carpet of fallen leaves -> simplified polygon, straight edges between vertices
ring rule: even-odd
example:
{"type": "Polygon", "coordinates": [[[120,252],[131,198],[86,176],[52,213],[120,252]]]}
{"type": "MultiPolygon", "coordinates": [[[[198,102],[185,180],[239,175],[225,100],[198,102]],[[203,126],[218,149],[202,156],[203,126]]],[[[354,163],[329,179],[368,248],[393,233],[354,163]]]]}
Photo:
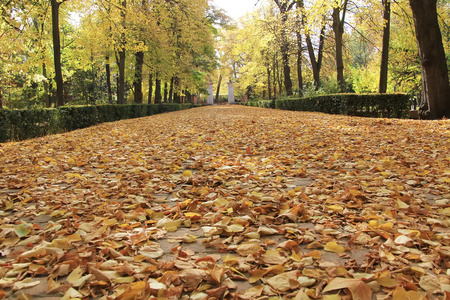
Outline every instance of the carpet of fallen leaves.
{"type": "Polygon", "coordinates": [[[338,299],[450,299],[450,122],[374,119],[270,110],[237,106],[216,106],[98,125],[92,128],[21,142],[0,144],[0,298],[79,299],[338,299]]]}

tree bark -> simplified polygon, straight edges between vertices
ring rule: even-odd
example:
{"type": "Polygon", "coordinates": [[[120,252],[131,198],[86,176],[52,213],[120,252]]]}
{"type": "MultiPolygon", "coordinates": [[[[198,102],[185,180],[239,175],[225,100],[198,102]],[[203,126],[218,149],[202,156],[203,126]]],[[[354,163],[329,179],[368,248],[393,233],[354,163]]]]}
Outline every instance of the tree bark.
{"type": "Polygon", "coordinates": [[[217,88],[215,102],[217,105],[219,102],[219,96],[221,83],[222,79],[222,75],[220,74],[217,88]]]}
{"type": "Polygon", "coordinates": [[[288,13],[292,8],[297,1],[281,0],[274,0],[280,11],[281,17],[281,27],[282,25],[281,34],[281,42],[282,40],[281,51],[283,64],[284,78],[284,84],[287,96],[292,96],[293,94],[292,86],[293,86],[291,78],[289,61],[290,59],[290,48],[288,36],[286,29],[288,18],[288,13]]]}
{"type": "Polygon", "coordinates": [[[108,103],[112,104],[113,103],[112,96],[112,90],[111,79],[111,75],[110,58],[108,54],[105,59],[106,59],[106,75],[107,87],[108,99],[108,103]]]}
{"type": "MultiPolygon", "coordinates": [[[[119,53],[119,73],[118,100],[118,104],[124,104],[125,102],[125,64],[126,54],[125,45],[126,43],[125,38],[125,34],[122,34],[121,41],[121,43],[119,53]]],[[[125,31],[126,12],[126,8],[127,4],[126,0],[122,1],[122,10],[121,15],[123,24],[123,28],[125,31]]]]}
{"type": "Polygon", "coordinates": [[[59,26],[59,8],[62,2],[58,2],[57,0],[51,0],[52,20],[52,34],[53,38],[54,58],[55,80],[57,87],[56,98],[57,96],[56,106],[62,106],[65,104],[64,101],[63,78],[62,74],[61,55],[60,35],[59,26]]]}
{"type": "Polygon", "coordinates": [[[172,103],[173,103],[173,94],[174,82],[174,78],[173,75],[170,82],[169,95],[169,102],[172,103]]]}
{"type": "Polygon", "coordinates": [[[410,4],[413,14],[414,21],[422,73],[422,102],[419,111],[420,118],[433,119],[450,118],[450,88],[445,53],[442,41],[442,37],[438,22],[437,7],[437,0],[410,0],[410,4]]]}
{"type": "Polygon", "coordinates": [[[383,38],[382,53],[380,72],[379,93],[386,93],[387,89],[388,73],[389,46],[390,38],[390,17],[391,13],[390,4],[390,0],[382,0],[384,8],[383,18],[384,20],[383,38]]]}
{"type": "Polygon", "coordinates": [[[272,96],[271,79],[271,72],[269,67],[267,67],[268,84],[268,97],[271,101],[272,100],[272,96]]]}
{"type": "Polygon", "coordinates": [[[155,85],[155,103],[161,103],[162,99],[161,90],[161,79],[158,78],[158,74],[157,73],[157,77],[155,85]]]}
{"type": "Polygon", "coordinates": [[[47,80],[47,70],[45,62],[43,63],[42,64],[43,72],[42,72],[45,79],[43,84],[44,86],[44,97],[45,107],[49,108],[50,106],[51,108],[51,104],[49,92],[49,84],[47,80]]]}
{"type": "Polygon", "coordinates": [[[163,96],[164,102],[168,102],[168,84],[166,80],[164,83],[164,98],[163,96]]]}
{"type": "Polygon", "coordinates": [[[136,61],[135,68],[135,77],[134,81],[135,99],[135,103],[140,104],[144,103],[143,102],[142,80],[142,75],[144,59],[144,52],[140,51],[136,53],[135,54],[136,61]]]}
{"type": "Polygon", "coordinates": [[[346,13],[348,0],[345,0],[342,8],[338,7],[333,8],[333,28],[335,36],[335,52],[337,76],[337,82],[341,93],[345,92],[344,70],[343,55],[343,38],[345,17],[346,13]],[[340,14],[342,10],[342,19],[340,14]]]}
{"type": "MultiPolygon", "coordinates": [[[[321,84],[320,81],[320,73],[323,55],[324,44],[325,38],[325,24],[323,24],[320,34],[319,41],[318,53],[317,60],[314,50],[310,34],[308,33],[305,34],[308,53],[310,61],[312,67],[314,84],[315,90],[319,89],[321,84]]],[[[297,6],[299,10],[304,10],[304,4],[303,0],[297,0],[297,6]]],[[[301,22],[304,27],[306,21],[304,15],[302,15],[301,22]]]]}
{"type": "Polygon", "coordinates": [[[153,89],[153,74],[150,69],[149,74],[148,83],[149,87],[148,96],[148,104],[150,104],[152,103],[153,89]]]}
{"type": "Polygon", "coordinates": [[[297,72],[298,78],[299,94],[301,98],[303,95],[303,86],[302,67],[302,56],[303,52],[302,45],[302,39],[301,34],[299,30],[296,31],[297,43],[297,72]]]}

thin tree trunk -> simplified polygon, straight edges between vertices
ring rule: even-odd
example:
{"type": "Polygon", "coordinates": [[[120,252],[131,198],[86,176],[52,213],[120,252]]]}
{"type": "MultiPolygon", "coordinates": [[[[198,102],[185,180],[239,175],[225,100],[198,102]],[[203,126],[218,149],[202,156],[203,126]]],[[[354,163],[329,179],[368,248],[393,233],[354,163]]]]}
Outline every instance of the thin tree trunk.
{"type": "Polygon", "coordinates": [[[56,104],[58,107],[64,105],[64,98],[63,81],[61,59],[61,47],[60,42],[59,19],[59,8],[62,2],[58,2],[57,0],[51,0],[52,20],[52,34],[53,38],[54,58],[55,77],[55,81],[57,85],[57,94],[56,92],[57,99],[56,104]]]}
{"type": "Polygon", "coordinates": [[[337,7],[333,9],[333,28],[335,35],[335,49],[337,77],[337,82],[341,93],[345,92],[344,70],[343,55],[343,41],[344,25],[347,6],[348,1],[345,0],[342,9],[342,19],[340,15],[341,11],[341,7],[337,7]]]}
{"type": "Polygon", "coordinates": [[[108,103],[112,104],[113,103],[112,96],[112,90],[111,79],[111,75],[110,58],[108,54],[106,57],[106,75],[107,87],[108,99],[108,103]]]}
{"type": "Polygon", "coordinates": [[[165,80],[164,87],[164,102],[168,102],[168,84],[165,80]]]}
{"type": "Polygon", "coordinates": [[[219,96],[221,84],[222,79],[222,75],[220,74],[217,88],[215,102],[217,105],[219,102],[219,96]]]}
{"type": "Polygon", "coordinates": [[[51,104],[49,92],[49,84],[47,80],[47,70],[45,62],[42,64],[43,72],[43,76],[45,79],[43,85],[44,83],[44,99],[45,105],[47,108],[51,107],[51,104]]]}
{"type": "Polygon", "coordinates": [[[446,57],[442,41],[442,37],[438,21],[437,8],[437,0],[410,0],[410,4],[413,14],[422,72],[422,102],[419,111],[419,117],[430,119],[450,118],[450,89],[449,80],[446,57]]]}
{"type": "Polygon", "coordinates": [[[169,102],[172,103],[173,103],[173,94],[174,82],[174,78],[172,75],[170,83],[169,96],[169,102]]]}
{"type": "Polygon", "coordinates": [[[149,73],[148,86],[149,84],[148,99],[148,104],[151,104],[152,103],[153,89],[153,74],[150,69],[149,73]]]}
{"type": "Polygon", "coordinates": [[[135,54],[136,61],[135,68],[134,91],[135,89],[135,103],[140,104],[144,103],[143,102],[142,80],[142,75],[144,59],[144,52],[140,51],[135,54]]]}
{"type": "Polygon", "coordinates": [[[268,83],[268,97],[271,101],[272,99],[272,95],[271,78],[271,72],[269,67],[267,67],[268,83]]]}
{"type": "MultiPolygon", "coordinates": [[[[118,104],[124,104],[125,102],[125,62],[126,56],[125,43],[126,45],[125,37],[126,39],[125,34],[122,34],[121,40],[121,44],[119,54],[119,77],[118,98],[118,104]]],[[[126,8],[127,4],[126,0],[122,1],[122,10],[121,14],[123,25],[123,30],[125,30],[126,12],[126,8]]]]}
{"type": "Polygon", "coordinates": [[[161,79],[159,79],[159,74],[157,74],[155,86],[155,103],[161,103],[162,99],[161,90],[161,79]]]}
{"type": "Polygon", "coordinates": [[[390,17],[391,13],[390,4],[390,0],[382,0],[384,7],[384,11],[383,18],[385,23],[384,24],[383,37],[382,54],[380,72],[379,93],[386,93],[387,89],[388,73],[389,46],[390,36],[390,17]]]}
{"type": "Polygon", "coordinates": [[[3,109],[3,98],[1,86],[1,79],[0,81],[0,109],[3,109]]]}
{"type": "Polygon", "coordinates": [[[301,34],[299,30],[296,31],[297,41],[297,74],[298,78],[299,94],[301,98],[303,95],[303,86],[302,67],[302,43],[302,39],[301,34]]]}

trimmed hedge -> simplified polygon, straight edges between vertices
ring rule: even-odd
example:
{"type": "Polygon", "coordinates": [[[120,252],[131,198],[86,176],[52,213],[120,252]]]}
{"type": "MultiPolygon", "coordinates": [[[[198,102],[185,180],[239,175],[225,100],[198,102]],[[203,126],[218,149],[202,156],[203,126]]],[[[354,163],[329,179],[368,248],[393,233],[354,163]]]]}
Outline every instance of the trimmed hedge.
{"type": "Polygon", "coordinates": [[[248,106],[253,106],[279,109],[297,111],[309,111],[322,112],[332,114],[339,114],[356,116],[371,117],[402,118],[407,118],[410,105],[410,100],[408,94],[334,94],[304,98],[297,99],[265,100],[248,102],[248,106]]]}
{"type": "Polygon", "coordinates": [[[136,104],[114,105],[80,106],[61,107],[52,109],[12,110],[8,110],[0,109],[0,143],[27,139],[44,136],[49,134],[60,133],[88,127],[101,123],[148,116],[162,113],[182,110],[194,107],[194,104],[182,104],[165,103],[161,104],[136,104]]]}

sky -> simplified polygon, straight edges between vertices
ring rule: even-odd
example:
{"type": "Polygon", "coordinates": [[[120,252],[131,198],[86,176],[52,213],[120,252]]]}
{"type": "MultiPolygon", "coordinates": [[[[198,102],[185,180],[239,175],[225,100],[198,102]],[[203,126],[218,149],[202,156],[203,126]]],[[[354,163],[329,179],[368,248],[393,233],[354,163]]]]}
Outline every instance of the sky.
{"type": "Polygon", "coordinates": [[[257,0],[213,0],[212,3],[216,6],[220,8],[223,8],[231,18],[237,20],[248,12],[252,11],[255,7],[255,4],[259,1],[257,0]]]}

